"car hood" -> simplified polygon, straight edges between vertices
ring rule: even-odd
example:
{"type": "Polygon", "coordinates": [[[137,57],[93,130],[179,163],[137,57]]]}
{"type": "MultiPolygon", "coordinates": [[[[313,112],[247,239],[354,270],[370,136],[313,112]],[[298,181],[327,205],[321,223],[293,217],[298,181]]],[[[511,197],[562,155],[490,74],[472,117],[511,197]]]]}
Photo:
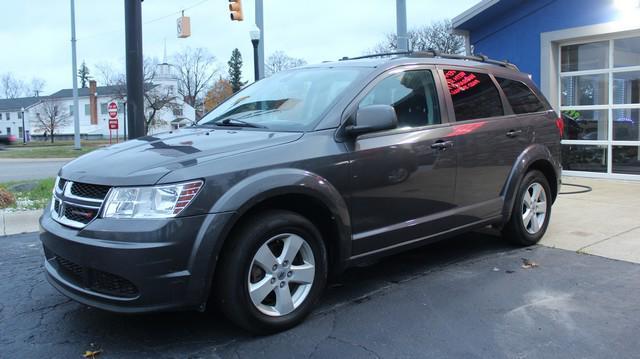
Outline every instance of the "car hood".
{"type": "Polygon", "coordinates": [[[114,186],[131,185],[145,185],[154,184],[171,171],[200,164],[220,158],[291,142],[300,138],[304,133],[292,132],[272,132],[259,130],[187,128],[140,138],[93,151],[70,162],[60,170],[60,177],[73,181],[114,186]]]}

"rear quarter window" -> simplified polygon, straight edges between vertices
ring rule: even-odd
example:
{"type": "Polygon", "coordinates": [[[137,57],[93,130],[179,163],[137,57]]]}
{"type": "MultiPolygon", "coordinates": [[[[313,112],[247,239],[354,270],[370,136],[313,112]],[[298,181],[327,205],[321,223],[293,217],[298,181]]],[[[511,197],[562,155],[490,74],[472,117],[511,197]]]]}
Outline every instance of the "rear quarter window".
{"type": "Polygon", "coordinates": [[[545,106],[525,83],[518,81],[509,79],[496,77],[496,79],[503,90],[503,91],[515,114],[522,114],[540,112],[546,110],[545,106]]]}
{"type": "Polygon", "coordinates": [[[446,80],[453,104],[456,121],[461,121],[499,116],[504,115],[503,107],[498,90],[488,74],[458,70],[444,70],[446,80]]]}

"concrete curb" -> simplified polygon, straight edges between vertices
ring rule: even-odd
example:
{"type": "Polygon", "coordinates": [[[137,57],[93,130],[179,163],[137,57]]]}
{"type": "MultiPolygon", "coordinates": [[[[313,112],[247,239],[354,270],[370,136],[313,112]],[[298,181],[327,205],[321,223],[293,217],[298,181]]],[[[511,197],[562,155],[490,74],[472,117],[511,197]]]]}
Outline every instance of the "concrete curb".
{"type": "Polygon", "coordinates": [[[0,213],[0,236],[4,236],[17,234],[31,232],[37,232],[39,229],[39,224],[38,222],[39,218],[42,214],[42,210],[35,210],[12,212],[2,210],[0,213]]]}

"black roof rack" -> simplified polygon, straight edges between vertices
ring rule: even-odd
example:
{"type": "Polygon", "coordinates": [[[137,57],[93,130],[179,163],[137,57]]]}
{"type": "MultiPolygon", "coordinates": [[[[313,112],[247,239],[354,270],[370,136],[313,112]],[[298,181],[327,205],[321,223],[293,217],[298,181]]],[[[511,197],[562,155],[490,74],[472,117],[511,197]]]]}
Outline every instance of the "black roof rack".
{"type": "Polygon", "coordinates": [[[471,55],[448,54],[432,49],[425,51],[415,51],[393,52],[367,55],[349,58],[350,57],[343,57],[340,61],[379,57],[390,56],[397,56],[404,55],[410,57],[422,57],[454,59],[476,61],[497,65],[517,71],[519,71],[518,67],[514,64],[510,63],[506,60],[503,61],[491,59],[485,55],[479,54],[471,55]]]}

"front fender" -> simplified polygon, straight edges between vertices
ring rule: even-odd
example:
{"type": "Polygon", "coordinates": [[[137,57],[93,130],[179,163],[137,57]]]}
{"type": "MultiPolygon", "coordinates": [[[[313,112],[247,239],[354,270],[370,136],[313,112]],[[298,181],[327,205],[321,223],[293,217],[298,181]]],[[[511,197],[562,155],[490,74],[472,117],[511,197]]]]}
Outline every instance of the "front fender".
{"type": "Polygon", "coordinates": [[[517,159],[501,192],[501,196],[504,201],[502,212],[505,223],[510,220],[511,215],[518,189],[520,186],[523,178],[531,165],[537,161],[542,160],[547,162],[555,169],[555,174],[557,178],[560,178],[560,174],[556,168],[559,168],[557,162],[547,147],[540,144],[532,144],[521,153],[517,159]]]}

